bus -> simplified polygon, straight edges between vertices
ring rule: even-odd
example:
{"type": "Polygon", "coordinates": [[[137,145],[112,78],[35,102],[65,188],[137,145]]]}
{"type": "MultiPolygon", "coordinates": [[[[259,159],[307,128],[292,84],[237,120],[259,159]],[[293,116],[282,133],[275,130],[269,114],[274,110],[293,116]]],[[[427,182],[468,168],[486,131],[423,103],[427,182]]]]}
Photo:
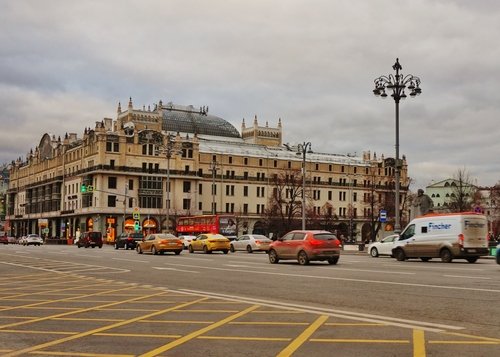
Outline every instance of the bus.
{"type": "Polygon", "coordinates": [[[231,239],[236,237],[236,220],[234,215],[221,215],[218,214],[214,215],[203,215],[182,217],[178,218],[177,223],[176,230],[179,235],[198,235],[204,233],[216,233],[221,234],[231,239]]]}

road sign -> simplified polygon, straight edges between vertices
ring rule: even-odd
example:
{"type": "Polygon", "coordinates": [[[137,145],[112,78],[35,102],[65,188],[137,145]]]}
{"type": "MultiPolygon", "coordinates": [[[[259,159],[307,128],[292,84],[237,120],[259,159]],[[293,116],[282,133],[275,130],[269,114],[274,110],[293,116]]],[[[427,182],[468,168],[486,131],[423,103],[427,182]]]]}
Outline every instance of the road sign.
{"type": "Polygon", "coordinates": [[[387,211],[385,210],[380,210],[379,220],[383,223],[387,221],[387,211]]]}

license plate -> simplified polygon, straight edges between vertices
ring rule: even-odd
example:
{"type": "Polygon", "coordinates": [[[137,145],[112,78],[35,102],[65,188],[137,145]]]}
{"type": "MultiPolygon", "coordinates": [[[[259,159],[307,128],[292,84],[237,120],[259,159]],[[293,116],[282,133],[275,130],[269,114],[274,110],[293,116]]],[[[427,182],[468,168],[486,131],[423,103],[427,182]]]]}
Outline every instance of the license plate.
{"type": "Polygon", "coordinates": [[[475,253],[476,251],[476,249],[469,249],[468,251],[472,253],[475,253]]]}

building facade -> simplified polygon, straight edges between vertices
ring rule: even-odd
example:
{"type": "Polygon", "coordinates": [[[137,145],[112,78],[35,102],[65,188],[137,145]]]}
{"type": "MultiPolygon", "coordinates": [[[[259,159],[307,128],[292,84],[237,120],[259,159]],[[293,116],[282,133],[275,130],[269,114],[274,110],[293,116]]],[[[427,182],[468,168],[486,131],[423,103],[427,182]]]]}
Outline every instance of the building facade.
{"type": "MultiPolygon", "coordinates": [[[[266,232],[265,215],[270,196],[276,193],[275,178],[287,171],[302,174],[303,160],[296,147],[283,143],[283,126],[280,118],[276,127],[260,125],[256,116],[251,125],[242,122],[241,133],[226,120],[208,113],[208,108],[158,103],[151,107],[134,108],[131,98],[126,109],[118,105],[116,119],[106,118],[96,123],[94,128],[84,128],[82,137],[72,133],[60,138],[48,133],[43,135],[37,147],[28,154],[25,160],[19,158],[10,165],[10,179],[7,194],[7,214],[12,235],[19,236],[35,232],[50,237],[72,237],[77,230],[100,230],[111,242],[121,231],[132,229],[137,217],[144,232],[175,231],[176,218],[188,215],[219,213],[231,213],[238,217],[238,232],[266,232]]],[[[329,153],[307,153],[305,164],[306,183],[305,188],[308,211],[318,213],[328,207],[327,213],[334,218],[337,228],[360,240],[365,236],[373,223],[374,210],[382,209],[384,198],[394,194],[394,160],[366,152],[360,157],[329,153]],[[375,196],[379,197],[377,205],[368,201],[375,196]]],[[[407,162],[403,157],[401,171],[401,194],[405,195],[408,189],[407,162]]]]}

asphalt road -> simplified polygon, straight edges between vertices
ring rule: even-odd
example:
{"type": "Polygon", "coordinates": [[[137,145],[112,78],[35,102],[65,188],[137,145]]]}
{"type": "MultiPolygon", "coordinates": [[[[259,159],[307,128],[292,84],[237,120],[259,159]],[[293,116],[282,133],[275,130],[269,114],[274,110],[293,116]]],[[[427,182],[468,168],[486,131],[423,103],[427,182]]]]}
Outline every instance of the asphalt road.
{"type": "Polygon", "coordinates": [[[115,250],[110,246],[92,249],[53,245],[37,246],[0,246],[0,353],[7,355],[126,356],[144,355],[183,356],[274,356],[278,355],[311,356],[500,356],[500,266],[491,259],[481,259],[473,265],[459,259],[448,265],[435,259],[425,263],[417,260],[399,262],[391,258],[374,258],[358,254],[343,254],[337,266],[319,262],[303,267],[292,261],[271,265],[265,253],[191,254],[185,251],[180,255],[139,255],[135,251],[115,250]],[[162,324],[153,316],[165,316],[162,324]],[[62,321],[70,321],[70,325],[62,327],[62,321]]]}

